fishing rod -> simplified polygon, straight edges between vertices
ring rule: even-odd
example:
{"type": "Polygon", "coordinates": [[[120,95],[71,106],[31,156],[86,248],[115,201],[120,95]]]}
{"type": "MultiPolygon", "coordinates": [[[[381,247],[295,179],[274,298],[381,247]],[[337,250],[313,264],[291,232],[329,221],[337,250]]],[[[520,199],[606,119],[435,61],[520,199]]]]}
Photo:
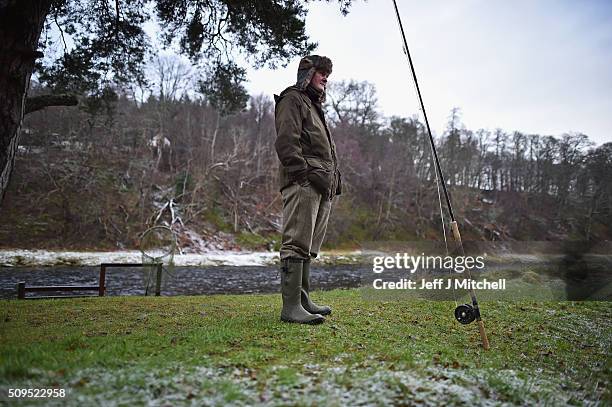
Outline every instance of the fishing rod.
{"type": "MultiPolygon", "coordinates": [[[[394,7],[401,34],[403,40],[404,50],[408,60],[413,80],[429,137],[432,153],[435,162],[438,190],[441,183],[451,221],[450,224],[454,239],[457,243],[462,256],[466,256],[463,246],[457,222],[455,218],[446,184],[439,160],[426,112],[418,82],[413,62],[410,53],[399,11],[396,0],[393,0],[394,7]]],[[[462,324],[468,324],[476,320],[478,325],[483,347],[486,351],[490,348],[489,343],[481,316],[479,306],[473,286],[470,285],[469,293],[471,298],[472,304],[464,304],[457,306],[454,313],[456,320],[462,324]]],[[[471,274],[469,268],[467,268],[469,278],[471,279],[471,274]]],[[[442,223],[444,229],[444,221],[442,211],[442,223]]],[[[444,237],[446,242],[446,233],[443,228],[444,237]]],[[[439,195],[440,205],[441,209],[441,199],[439,195]]]]}

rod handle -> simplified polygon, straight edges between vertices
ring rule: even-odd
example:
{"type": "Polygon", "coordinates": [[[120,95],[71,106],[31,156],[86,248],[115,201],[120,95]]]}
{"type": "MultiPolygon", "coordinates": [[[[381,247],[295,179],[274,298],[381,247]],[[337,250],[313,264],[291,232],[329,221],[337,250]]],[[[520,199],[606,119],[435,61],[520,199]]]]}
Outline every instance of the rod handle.
{"type": "Polygon", "coordinates": [[[482,320],[478,320],[478,325],[481,338],[483,347],[486,351],[490,349],[490,345],[485,331],[484,324],[482,320]]]}
{"type": "Polygon", "coordinates": [[[461,237],[459,230],[458,225],[456,221],[452,221],[450,224],[454,239],[456,241],[460,243],[462,242],[461,237]]]}

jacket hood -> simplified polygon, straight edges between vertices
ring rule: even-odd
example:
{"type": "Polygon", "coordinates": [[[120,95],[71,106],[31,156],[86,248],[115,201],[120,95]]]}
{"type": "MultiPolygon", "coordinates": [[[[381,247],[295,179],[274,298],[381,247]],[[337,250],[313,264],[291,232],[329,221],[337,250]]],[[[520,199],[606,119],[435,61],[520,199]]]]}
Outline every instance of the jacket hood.
{"type": "Polygon", "coordinates": [[[293,85],[288,87],[279,94],[281,95],[274,95],[274,100],[276,104],[286,95],[290,92],[294,91],[302,93],[300,92],[302,92],[300,88],[296,85],[293,85]]]}

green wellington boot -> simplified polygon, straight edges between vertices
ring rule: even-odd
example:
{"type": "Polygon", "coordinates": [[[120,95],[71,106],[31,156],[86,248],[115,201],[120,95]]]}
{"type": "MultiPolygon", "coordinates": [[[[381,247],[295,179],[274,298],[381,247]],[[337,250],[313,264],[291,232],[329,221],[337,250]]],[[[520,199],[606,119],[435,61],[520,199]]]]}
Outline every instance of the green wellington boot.
{"type": "Polygon", "coordinates": [[[302,271],[302,289],[301,302],[304,309],[311,313],[315,314],[326,315],[330,315],[332,311],[329,306],[321,306],[316,304],[311,300],[309,296],[310,288],[310,261],[304,261],[302,271]]]}
{"type": "Polygon", "coordinates": [[[302,281],[302,260],[283,260],[281,270],[281,288],[283,305],[281,313],[281,321],[288,322],[310,324],[319,324],[325,321],[324,317],[318,314],[309,312],[304,309],[301,303],[302,281]]]}

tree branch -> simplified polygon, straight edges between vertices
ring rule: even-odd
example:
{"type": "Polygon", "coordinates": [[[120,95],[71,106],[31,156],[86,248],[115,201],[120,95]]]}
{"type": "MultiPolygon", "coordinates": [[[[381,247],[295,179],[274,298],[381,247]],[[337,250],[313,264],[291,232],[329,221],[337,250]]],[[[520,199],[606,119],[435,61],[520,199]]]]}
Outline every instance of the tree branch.
{"type": "Polygon", "coordinates": [[[27,98],[26,103],[25,114],[40,110],[46,107],[53,106],[74,106],[78,104],[78,100],[76,96],[72,94],[61,94],[57,95],[44,95],[32,97],[27,98]]]}

